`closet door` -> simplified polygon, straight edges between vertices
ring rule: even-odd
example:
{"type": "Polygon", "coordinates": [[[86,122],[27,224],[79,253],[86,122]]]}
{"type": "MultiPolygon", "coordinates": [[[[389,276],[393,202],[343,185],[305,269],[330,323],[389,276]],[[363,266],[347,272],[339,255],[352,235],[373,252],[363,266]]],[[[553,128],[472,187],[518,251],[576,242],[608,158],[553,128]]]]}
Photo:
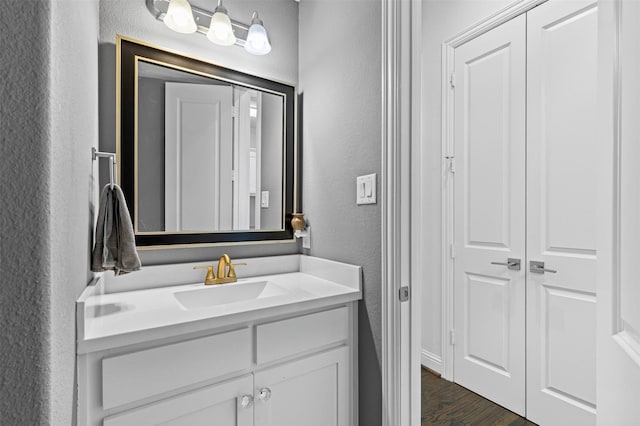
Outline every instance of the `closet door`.
{"type": "Polygon", "coordinates": [[[521,415],[525,415],[525,270],[505,265],[510,257],[524,262],[525,249],[525,20],[524,14],[455,49],[454,135],[456,164],[455,183],[455,246],[456,250],[454,280],[455,325],[454,378],[456,382],[521,415]]]}
{"type": "Polygon", "coordinates": [[[527,55],[527,245],[528,261],[540,261],[549,271],[541,271],[527,263],[527,418],[544,425],[595,425],[596,394],[595,377],[596,359],[596,184],[597,172],[596,135],[597,10],[595,1],[560,1],[552,0],[528,12],[527,55]]]}

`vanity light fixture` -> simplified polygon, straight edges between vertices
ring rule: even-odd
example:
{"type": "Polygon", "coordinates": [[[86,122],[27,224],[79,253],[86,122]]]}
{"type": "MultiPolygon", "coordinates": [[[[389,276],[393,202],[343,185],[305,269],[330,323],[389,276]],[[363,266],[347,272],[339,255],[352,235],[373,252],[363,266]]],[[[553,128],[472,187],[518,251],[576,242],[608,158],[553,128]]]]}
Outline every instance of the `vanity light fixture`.
{"type": "Polygon", "coordinates": [[[191,5],[188,0],[145,0],[148,9],[155,18],[164,22],[166,26],[177,32],[186,34],[197,32],[205,34],[210,41],[216,44],[224,46],[237,45],[244,48],[249,53],[256,55],[265,55],[271,51],[271,44],[265,27],[257,12],[253,12],[251,24],[246,24],[232,19],[227,10],[222,4],[222,0],[219,0],[213,12],[208,11],[191,5]]]}
{"type": "Polygon", "coordinates": [[[244,46],[246,51],[255,55],[263,55],[268,54],[271,50],[270,42],[262,21],[258,16],[258,13],[254,11],[253,13],[251,25],[248,32],[247,39],[244,46]]]}
{"type": "Polygon", "coordinates": [[[236,38],[233,31],[227,9],[222,4],[222,0],[218,0],[218,4],[211,19],[210,26],[206,37],[213,43],[224,46],[230,46],[236,43],[236,38]]]}
{"type": "Polygon", "coordinates": [[[171,0],[164,20],[165,25],[174,31],[187,34],[197,32],[197,26],[194,19],[191,6],[187,0],[171,0]]]}

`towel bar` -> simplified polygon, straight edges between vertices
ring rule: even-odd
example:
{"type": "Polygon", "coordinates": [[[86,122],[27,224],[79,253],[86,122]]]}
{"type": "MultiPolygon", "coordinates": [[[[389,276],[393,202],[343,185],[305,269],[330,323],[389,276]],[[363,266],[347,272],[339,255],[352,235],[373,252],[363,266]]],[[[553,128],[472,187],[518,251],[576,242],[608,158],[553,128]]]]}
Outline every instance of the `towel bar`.
{"type": "Polygon", "coordinates": [[[112,189],[115,182],[115,176],[117,176],[117,162],[115,153],[103,152],[97,151],[96,147],[92,147],[92,160],[94,161],[98,158],[111,158],[110,177],[110,183],[112,189]]]}

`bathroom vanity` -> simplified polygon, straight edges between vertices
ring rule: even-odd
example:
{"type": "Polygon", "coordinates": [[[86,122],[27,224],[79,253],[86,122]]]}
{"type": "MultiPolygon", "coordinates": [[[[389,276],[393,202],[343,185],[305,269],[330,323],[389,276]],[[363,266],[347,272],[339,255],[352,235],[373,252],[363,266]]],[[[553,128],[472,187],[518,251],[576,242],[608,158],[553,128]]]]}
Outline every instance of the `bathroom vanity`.
{"type": "Polygon", "coordinates": [[[300,255],[241,260],[248,265],[238,272],[237,283],[206,286],[202,283],[204,272],[191,269],[202,264],[184,264],[146,267],[138,273],[116,278],[110,274],[99,278],[86,289],[77,302],[78,424],[111,426],[165,424],[169,425],[308,426],[345,426],[357,424],[357,302],[361,297],[361,267],[300,255]]]}

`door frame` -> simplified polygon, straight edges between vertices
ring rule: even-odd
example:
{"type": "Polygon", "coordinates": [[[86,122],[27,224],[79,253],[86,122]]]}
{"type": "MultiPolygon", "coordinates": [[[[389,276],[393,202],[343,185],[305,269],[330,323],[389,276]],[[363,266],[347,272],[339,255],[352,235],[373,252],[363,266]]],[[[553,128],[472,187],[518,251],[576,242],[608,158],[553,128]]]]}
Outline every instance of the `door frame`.
{"type": "Polygon", "coordinates": [[[421,317],[420,301],[421,287],[411,283],[412,274],[411,203],[412,185],[411,154],[419,133],[420,119],[420,96],[411,96],[420,87],[421,21],[421,0],[382,0],[382,82],[381,197],[382,230],[381,234],[382,260],[381,276],[382,340],[381,361],[382,385],[382,426],[407,426],[420,424],[420,377],[421,317]],[[410,303],[400,303],[399,292],[401,286],[410,286],[410,303]]]}
{"type": "Polygon", "coordinates": [[[633,380],[634,375],[620,371],[629,368],[636,370],[640,367],[640,352],[627,342],[621,316],[622,282],[620,274],[622,249],[621,245],[622,179],[623,120],[624,74],[623,62],[624,30],[623,14],[628,0],[599,0],[599,68],[598,72],[600,119],[598,136],[602,143],[600,148],[601,166],[599,171],[597,193],[600,198],[598,208],[598,228],[597,293],[598,297],[597,318],[597,351],[596,378],[598,384],[596,396],[597,400],[597,420],[603,424],[620,424],[630,418],[637,417],[637,405],[632,405],[635,401],[621,396],[620,386],[625,384],[620,374],[629,374],[629,380],[633,380]]]}
{"type": "MultiPolygon", "coordinates": [[[[443,378],[452,381],[454,377],[454,353],[452,345],[454,326],[454,229],[454,183],[452,178],[455,174],[454,129],[454,94],[452,88],[456,85],[452,78],[454,67],[454,52],[456,48],[549,0],[518,0],[503,9],[473,25],[462,32],[442,43],[441,76],[442,145],[441,174],[443,181],[441,197],[442,210],[441,215],[442,267],[441,310],[441,325],[442,369],[441,374],[443,378]]],[[[427,276],[424,272],[418,272],[417,276],[427,276]]],[[[426,238],[421,234],[419,238],[426,238]]]]}

